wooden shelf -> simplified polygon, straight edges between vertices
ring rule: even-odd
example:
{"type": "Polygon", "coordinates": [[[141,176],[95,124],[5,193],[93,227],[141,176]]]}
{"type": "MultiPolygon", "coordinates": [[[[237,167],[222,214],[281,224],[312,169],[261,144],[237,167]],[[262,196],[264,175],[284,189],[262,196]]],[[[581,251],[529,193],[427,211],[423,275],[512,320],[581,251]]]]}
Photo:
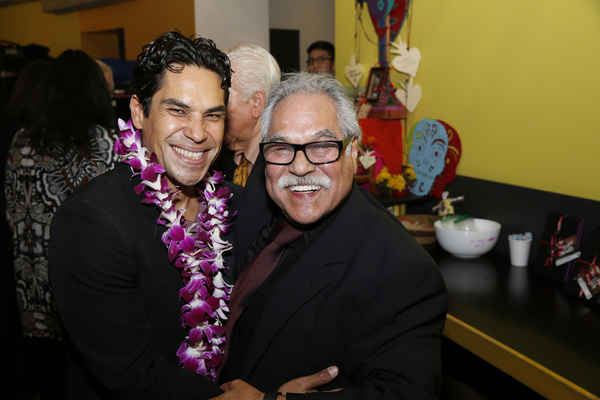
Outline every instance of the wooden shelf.
{"type": "Polygon", "coordinates": [[[368,114],[368,118],[391,119],[406,119],[406,110],[404,106],[373,106],[368,114]]]}

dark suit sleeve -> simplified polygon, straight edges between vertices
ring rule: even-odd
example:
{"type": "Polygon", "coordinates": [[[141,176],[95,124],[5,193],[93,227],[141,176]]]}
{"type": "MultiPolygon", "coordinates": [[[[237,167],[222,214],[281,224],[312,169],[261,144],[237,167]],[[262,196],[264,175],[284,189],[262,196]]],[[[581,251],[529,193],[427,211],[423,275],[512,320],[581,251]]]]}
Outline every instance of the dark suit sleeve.
{"type": "MultiPolygon", "coordinates": [[[[307,394],[307,400],[318,399],[374,399],[433,399],[439,396],[441,388],[441,379],[440,336],[443,329],[447,307],[447,298],[444,283],[432,261],[424,257],[418,257],[404,260],[394,273],[385,279],[367,308],[355,322],[347,340],[348,344],[350,363],[341,367],[342,371],[352,377],[349,386],[340,392],[307,394]]],[[[335,381],[329,387],[336,388],[335,381]]]]}
{"type": "Polygon", "coordinates": [[[231,151],[224,145],[218,157],[212,167],[214,170],[222,172],[225,182],[232,182],[235,171],[237,165],[234,160],[235,152],[231,151]]]}
{"type": "MultiPolygon", "coordinates": [[[[154,344],[162,342],[161,333],[149,321],[153,316],[148,314],[147,301],[140,292],[140,259],[132,247],[136,241],[131,239],[136,228],[128,225],[92,201],[78,199],[64,204],[54,216],[51,227],[51,242],[49,271],[57,305],[66,333],[76,350],[79,368],[102,398],[185,399],[207,399],[222,393],[220,389],[196,373],[182,369],[161,356],[154,344]]],[[[167,283],[160,279],[153,281],[151,274],[147,274],[143,283],[147,287],[154,285],[158,288],[167,283]]],[[[173,326],[180,330],[179,320],[164,321],[164,326],[173,326]]],[[[84,393],[80,398],[87,398],[84,393]]]]}

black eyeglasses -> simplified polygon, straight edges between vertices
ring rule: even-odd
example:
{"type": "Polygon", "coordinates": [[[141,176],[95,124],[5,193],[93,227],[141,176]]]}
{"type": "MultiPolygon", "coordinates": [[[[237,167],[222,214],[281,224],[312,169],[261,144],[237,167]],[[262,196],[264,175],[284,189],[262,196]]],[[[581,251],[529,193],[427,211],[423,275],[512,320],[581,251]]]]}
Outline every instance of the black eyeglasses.
{"type": "Polygon", "coordinates": [[[340,158],[341,152],[352,140],[352,135],[343,140],[335,141],[320,141],[301,144],[295,144],[279,142],[274,142],[260,143],[260,149],[267,163],[279,165],[288,165],[294,162],[297,151],[302,151],[309,162],[316,165],[334,162],[340,158]]]}

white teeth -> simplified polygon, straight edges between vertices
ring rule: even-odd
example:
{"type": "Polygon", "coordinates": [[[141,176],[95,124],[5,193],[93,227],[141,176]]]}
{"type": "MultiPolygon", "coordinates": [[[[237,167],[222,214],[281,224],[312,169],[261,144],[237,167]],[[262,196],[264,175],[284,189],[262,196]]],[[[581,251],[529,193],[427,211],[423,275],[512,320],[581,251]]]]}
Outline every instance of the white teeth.
{"type": "Polygon", "coordinates": [[[295,192],[307,192],[319,190],[321,188],[320,186],[312,185],[300,185],[296,186],[290,186],[289,189],[290,191],[295,192]]]}
{"type": "Polygon", "coordinates": [[[187,158],[195,160],[200,159],[204,154],[204,152],[192,152],[182,149],[178,147],[172,146],[173,149],[178,153],[182,155],[187,158]]]}

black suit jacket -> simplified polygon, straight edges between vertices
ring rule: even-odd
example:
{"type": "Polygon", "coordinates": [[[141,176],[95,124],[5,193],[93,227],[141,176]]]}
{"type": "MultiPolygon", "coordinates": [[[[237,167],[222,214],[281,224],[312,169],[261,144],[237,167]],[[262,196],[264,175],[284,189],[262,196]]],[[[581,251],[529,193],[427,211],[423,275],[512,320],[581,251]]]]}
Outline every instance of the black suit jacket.
{"type": "Polygon", "coordinates": [[[230,150],[225,146],[223,146],[220,153],[213,166],[214,169],[223,173],[224,179],[229,182],[232,182],[237,165],[234,160],[234,152],[230,150]]]}
{"type": "MultiPolygon", "coordinates": [[[[274,390],[291,379],[316,372],[331,365],[340,366],[340,376],[324,389],[345,388],[341,392],[308,394],[306,398],[373,399],[417,399],[434,398],[439,394],[441,381],[440,339],[447,309],[447,294],[443,280],[433,260],[395,218],[355,185],[350,196],[322,234],[313,241],[288,274],[282,277],[272,298],[268,302],[251,343],[240,376],[262,391],[274,390]]],[[[272,216],[274,209],[257,209],[258,202],[244,201],[236,225],[236,276],[241,270],[242,251],[272,216]]],[[[263,199],[265,195],[258,192],[261,182],[253,189],[250,180],[243,197],[263,199]]]]}
{"type": "Polygon", "coordinates": [[[168,261],[167,249],[160,239],[165,228],[156,222],[159,212],[157,206],[140,204],[141,197],[132,188],[140,182],[139,177],[131,179],[132,174],[127,164],[122,164],[95,179],[74,194],[59,208],[52,221],[49,266],[50,278],[70,349],[67,370],[66,397],[81,399],[117,398],[170,399],[208,399],[222,392],[219,388],[194,372],[179,367],[176,352],[188,332],[180,323],[182,301],[179,301],[179,291],[183,285],[180,272],[168,261]]]}

